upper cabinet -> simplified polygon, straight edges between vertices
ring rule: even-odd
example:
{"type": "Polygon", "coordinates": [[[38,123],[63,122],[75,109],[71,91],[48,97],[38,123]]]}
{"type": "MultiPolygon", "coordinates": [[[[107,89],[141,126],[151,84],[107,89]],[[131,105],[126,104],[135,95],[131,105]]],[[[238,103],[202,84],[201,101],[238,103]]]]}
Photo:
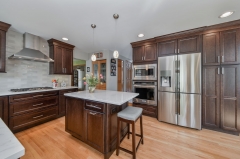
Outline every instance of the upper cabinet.
{"type": "Polygon", "coordinates": [[[240,29],[229,29],[231,30],[226,30],[224,31],[211,33],[205,34],[203,36],[203,65],[211,65],[230,64],[240,64],[240,29]]]}
{"type": "Polygon", "coordinates": [[[0,74],[1,72],[4,73],[6,72],[5,67],[6,69],[5,65],[6,67],[6,33],[9,28],[11,25],[0,21],[0,74]]]}
{"type": "Polygon", "coordinates": [[[73,71],[73,52],[74,46],[57,40],[55,39],[51,39],[49,40],[48,40],[50,51],[49,56],[55,61],[52,63],[50,63],[50,69],[49,73],[52,74],[60,74],[71,75],[73,71]]]}
{"type": "Polygon", "coordinates": [[[177,40],[169,40],[171,41],[166,41],[158,43],[158,56],[162,56],[171,55],[177,53],[177,40]]]}
{"type": "Polygon", "coordinates": [[[144,41],[140,43],[134,44],[132,44],[133,50],[133,62],[135,63],[144,62],[155,61],[157,60],[156,49],[156,44],[154,40],[150,39],[151,40],[144,41]]]}

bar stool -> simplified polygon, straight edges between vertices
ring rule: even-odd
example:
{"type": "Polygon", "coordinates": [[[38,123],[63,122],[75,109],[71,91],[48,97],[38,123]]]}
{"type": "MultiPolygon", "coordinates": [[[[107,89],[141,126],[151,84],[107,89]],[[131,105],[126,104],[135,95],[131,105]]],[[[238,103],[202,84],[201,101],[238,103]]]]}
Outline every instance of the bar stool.
{"type": "Polygon", "coordinates": [[[143,134],[142,117],[142,108],[132,107],[133,106],[128,106],[128,107],[121,111],[117,114],[117,143],[116,154],[118,157],[119,153],[119,149],[124,151],[133,155],[133,159],[136,159],[136,152],[141,142],[143,145],[143,134]],[[129,140],[129,134],[132,134],[132,150],[134,151],[130,151],[124,148],[120,147],[120,145],[124,138],[120,141],[120,126],[121,122],[124,122],[128,124],[128,133],[127,131],[128,138],[129,140]],[[141,135],[135,133],[135,123],[140,117],[140,127],[141,135]],[[141,137],[139,142],[138,143],[137,147],[136,148],[135,136],[137,136],[141,137]],[[129,129],[130,124],[132,124],[132,132],[129,131],[130,127],[129,129]]]}

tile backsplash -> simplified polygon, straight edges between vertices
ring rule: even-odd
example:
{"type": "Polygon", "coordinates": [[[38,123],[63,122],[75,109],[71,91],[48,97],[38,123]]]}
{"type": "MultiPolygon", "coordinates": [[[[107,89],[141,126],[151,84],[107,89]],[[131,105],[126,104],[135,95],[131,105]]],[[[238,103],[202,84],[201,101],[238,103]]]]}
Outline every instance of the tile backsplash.
{"type": "MultiPolygon", "coordinates": [[[[14,88],[39,87],[37,86],[52,86],[51,80],[55,78],[55,79],[59,79],[59,82],[65,81],[69,86],[71,82],[71,76],[69,75],[49,75],[49,63],[44,63],[31,61],[12,59],[8,59],[8,57],[15,53],[19,52],[23,47],[23,34],[16,31],[10,29],[7,33],[6,50],[6,72],[8,73],[0,73],[0,91],[3,90],[8,90],[14,88]]],[[[49,55],[49,49],[48,44],[46,40],[43,41],[43,46],[40,50],[47,55],[49,55]]]]}

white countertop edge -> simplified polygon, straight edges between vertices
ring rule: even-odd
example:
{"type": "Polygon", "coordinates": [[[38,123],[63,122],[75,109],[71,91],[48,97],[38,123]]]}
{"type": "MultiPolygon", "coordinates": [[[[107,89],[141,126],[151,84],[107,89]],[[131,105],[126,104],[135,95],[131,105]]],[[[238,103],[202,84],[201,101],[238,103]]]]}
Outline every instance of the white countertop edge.
{"type": "MultiPolygon", "coordinates": [[[[97,99],[88,98],[83,96],[78,96],[80,95],[76,94],[78,92],[75,92],[71,93],[65,93],[64,95],[68,97],[83,99],[88,100],[99,102],[108,103],[108,104],[121,105],[131,100],[140,94],[138,93],[126,92],[118,92],[120,93],[129,93],[133,95],[129,97],[127,97],[123,100],[125,101],[120,102],[116,102],[102,99],[97,98],[97,99]]],[[[111,91],[113,92],[117,92],[119,91],[111,91]]],[[[108,91],[110,90],[105,90],[108,91]]],[[[91,92],[90,94],[92,94],[91,92]]]]}
{"type": "Polygon", "coordinates": [[[12,92],[9,90],[8,90],[4,91],[6,90],[2,91],[0,89],[0,96],[5,96],[14,95],[23,94],[36,93],[40,92],[53,91],[59,90],[70,89],[77,88],[79,87],[72,86],[68,86],[66,87],[58,87],[51,89],[40,90],[30,91],[16,92],[12,92]]]}

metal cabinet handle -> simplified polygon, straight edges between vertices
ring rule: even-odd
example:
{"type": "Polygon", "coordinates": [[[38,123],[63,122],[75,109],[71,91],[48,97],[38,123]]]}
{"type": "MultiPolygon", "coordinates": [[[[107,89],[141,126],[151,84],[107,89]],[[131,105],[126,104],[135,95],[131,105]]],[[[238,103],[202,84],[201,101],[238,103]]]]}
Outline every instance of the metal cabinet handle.
{"type": "Polygon", "coordinates": [[[177,53],[175,48],[174,53],[177,53]]]}
{"type": "Polygon", "coordinates": [[[178,49],[178,53],[180,53],[180,49],[178,49]]]}
{"type": "Polygon", "coordinates": [[[94,113],[90,112],[91,115],[96,115],[96,113],[94,113]]]}
{"type": "Polygon", "coordinates": [[[35,95],[37,96],[33,96],[33,98],[40,97],[44,95],[35,95]]]}
{"type": "Polygon", "coordinates": [[[62,68],[62,73],[64,73],[64,68],[62,68]]]}
{"type": "Polygon", "coordinates": [[[222,68],[222,74],[224,74],[224,68],[222,68]]]}
{"type": "Polygon", "coordinates": [[[39,103],[41,104],[37,104],[33,105],[33,107],[43,105],[43,103],[39,103]]]}
{"type": "Polygon", "coordinates": [[[102,109],[102,108],[95,106],[91,104],[89,105],[90,104],[86,104],[86,106],[98,109],[102,109]]]}
{"type": "Polygon", "coordinates": [[[33,117],[34,119],[42,117],[44,115],[41,115],[33,117]]]}
{"type": "Polygon", "coordinates": [[[142,59],[143,61],[143,56],[142,59]]]}
{"type": "Polygon", "coordinates": [[[224,62],[224,56],[222,56],[222,62],[224,62]]]}
{"type": "Polygon", "coordinates": [[[65,74],[66,72],[66,67],[65,69],[65,74]]]}
{"type": "Polygon", "coordinates": [[[218,74],[220,74],[220,68],[218,66],[218,74]]]}
{"type": "Polygon", "coordinates": [[[218,56],[218,63],[220,63],[220,56],[218,56]]]}

